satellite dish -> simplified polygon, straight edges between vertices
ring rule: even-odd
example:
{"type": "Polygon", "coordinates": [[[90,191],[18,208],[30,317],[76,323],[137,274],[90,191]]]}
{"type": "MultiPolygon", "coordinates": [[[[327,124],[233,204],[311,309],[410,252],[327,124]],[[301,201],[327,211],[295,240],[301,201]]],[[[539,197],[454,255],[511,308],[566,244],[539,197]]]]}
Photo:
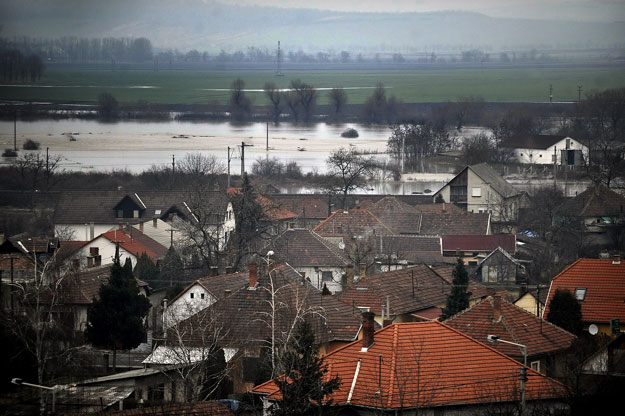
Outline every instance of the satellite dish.
{"type": "Polygon", "coordinates": [[[597,325],[593,324],[591,324],[588,329],[589,333],[592,335],[596,335],[598,333],[598,329],[597,325]]]}
{"type": "Polygon", "coordinates": [[[345,249],[345,244],[343,242],[339,242],[338,246],[341,250],[345,249]]]}

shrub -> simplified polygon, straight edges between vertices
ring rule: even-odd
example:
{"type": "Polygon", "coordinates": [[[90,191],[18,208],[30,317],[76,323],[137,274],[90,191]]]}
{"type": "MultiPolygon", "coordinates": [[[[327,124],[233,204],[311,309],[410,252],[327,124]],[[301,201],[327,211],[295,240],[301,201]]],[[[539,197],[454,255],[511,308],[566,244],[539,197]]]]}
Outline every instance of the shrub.
{"type": "Polygon", "coordinates": [[[8,148],[6,149],[5,149],[2,155],[4,157],[17,157],[17,153],[15,150],[8,148]]]}
{"type": "Polygon", "coordinates": [[[26,150],[38,150],[40,146],[40,143],[36,141],[29,139],[23,143],[23,149],[26,150]]]}
{"type": "Polygon", "coordinates": [[[341,133],[341,137],[348,138],[355,138],[359,137],[359,134],[356,129],[352,128],[349,128],[347,129],[341,133]]]}

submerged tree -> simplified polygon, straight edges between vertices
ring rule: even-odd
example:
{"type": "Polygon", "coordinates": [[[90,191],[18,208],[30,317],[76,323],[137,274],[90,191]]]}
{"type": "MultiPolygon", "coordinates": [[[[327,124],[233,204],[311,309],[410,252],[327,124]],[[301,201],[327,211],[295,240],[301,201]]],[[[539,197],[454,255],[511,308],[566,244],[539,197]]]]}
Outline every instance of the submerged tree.
{"type": "Polygon", "coordinates": [[[329,181],[324,186],[332,193],[340,195],[341,204],[341,208],[345,208],[348,193],[365,186],[367,177],[371,175],[375,169],[375,165],[372,159],[363,157],[358,155],[352,150],[341,148],[332,153],[327,160],[328,173],[329,181]]]}
{"type": "Polygon", "coordinates": [[[248,118],[251,114],[251,103],[250,98],[246,96],[245,91],[245,82],[240,78],[238,78],[232,82],[231,86],[230,107],[230,111],[233,117],[237,120],[244,120],[248,118]]]}
{"type": "Polygon", "coordinates": [[[116,371],[116,354],[118,349],[128,350],[137,347],[145,337],[145,329],[143,321],[149,311],[150,303],[148,299],[140,294],[136,281],[133,275],[131,262],[127,261],[125,265],[121,266],[117,248],[114,262],[111,268],[111,275],[108,284],[101,287],[98,296],[89,307],[87,315],[87,328],[85,333],[87,340],[97,347],[113,349],[113,371],[116,371]]]}
{"type": "Polygon", "coordinates": [[[447,319],[459,312],[465,309],[469,306],[469,299],[471,294],[468,290],[469,278],[463,261],[460,257],[452,273],[452,287],[451,292],[447,299],[445,308],[443,309],[442,320],[447,319]]]}
{"type": "Polygon", "coordinates": [[[328,370],[323,365],[323,360],[318,357],[315,342],[314,334],[310,323],[304,319],[298,323],[295,333],[281,358],[281,364],[284,374],[275,380],[281,394],[281,399],[274,403],[271,410],[273,415],[310,415],[321,414],[332,404],[329,396],[340,386],[340,379],[336,376],[328,379],[326,375],[328,370]]]}

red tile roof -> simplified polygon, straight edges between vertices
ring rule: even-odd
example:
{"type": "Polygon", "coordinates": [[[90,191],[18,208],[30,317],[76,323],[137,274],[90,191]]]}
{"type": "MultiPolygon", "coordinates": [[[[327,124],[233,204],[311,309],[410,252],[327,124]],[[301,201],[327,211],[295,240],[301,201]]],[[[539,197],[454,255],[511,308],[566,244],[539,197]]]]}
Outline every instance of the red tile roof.
{"type": "Polygon", "coordinates": [[[613,264],[613,259],[579,259],[553,278],[549,291],[546,307],[543,313],[546,319],[549,312],[549,304],[554,294],[557,289],[566,289],[575,294],[575,288],[585,288],[586,292],[584,300],[580,302],[582,310],[582,318],[584,322],[606,323],[615,317],[625,322],[625,261],[621,259],[620,264],[613,264]]]}
{"type": "MultiPolygon", "coordinates": [[[[374,342],[366,352],[362,352],[362,341],[356,341],[325,356],[324,363],[328,369],[328,376],[340,376],[340,387],[330,396],[335,404],[392,409],[476,404],[496,402],[519,401],[519,375],[521,364],[496,350],[438,321],[392,324],[376,332],[374,342]]],[[[562,384],[528,368],[527,372],[526,395],[527,400],[566,397],[566,389],[562,384]]],[[[279,390],[273,381],[269,381],[254,388],[253,392],[267,395],[269,399],[279,398],[279,390]]]]}
{"type": "MultiPolygon", "coordinates": [[[[264,209],[265,213],[269,219],[274,220],[281,220],[295,218],[299,215],[292,212],[284,206],[271,200],[261,195],[257,195],[256,202],[264,209]]],[[[230,196],[237,195],[241,193],[241,187],[231,187],[226,190],[226,193],[230,196]]]]}
{"type": "Polygon", "coordinates": [[[500,247],[510,253],[514,253],[516,245],[515,235],[511,234],[500,234],[496,235],[442,235],[442,249],[444,252],[449,251],[454,251],[458,249],[462,251],[493,251],[499,247],[500,247]]]}
{"type": "Polygon", "coordinates": [[[313,218],[322,219],[327,218],[329,209],[328,208],[327,197],[325,201],[317,196],[305,194],[293,196],[271,195],[269,198],[279,206],[283,207],[296,214],[297,214],[298,218],[313,218]]]}
{"type": "Polygon", "coordinates": [[[120,247],[126,251],[134,255],[139,256],[144,252],[153,260],[157,259],[159,255],[148,247],[137,240],[132,238],[121,230],[112,230],[100,235],[103,237],[114,243],[119,242],[120,247]]]}
{"type": "MultiPolygon", "coordinates": [[[[485,341],[488,334],[497,335],[502,339],[526,345],[528,357],[562,351],[568,348],[576,337],[567,331],[537,317],[521,308],[501,299],[500,310],[500,319],[495,319],[495,298],[489,297],[445,321],[445,323],[481,342],[485,341]]],[[[491,346],[504,354],[515,357],[522,357],[522,353],[519,347],[501,343],[495,343],[491,346]]]]}

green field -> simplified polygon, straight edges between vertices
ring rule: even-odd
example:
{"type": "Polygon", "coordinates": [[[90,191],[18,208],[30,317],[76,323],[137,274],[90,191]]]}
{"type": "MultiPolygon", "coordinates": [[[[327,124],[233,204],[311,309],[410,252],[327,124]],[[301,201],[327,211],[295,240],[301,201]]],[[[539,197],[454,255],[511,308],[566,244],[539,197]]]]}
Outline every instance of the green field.
{"type": "MultiPolygon", "coordinates": [[[[387,70],[374,71],[360,70],[323,70],[303,72],[286,72],[284,77],[275,77],[272,71],[235,71],[229,72],[207,71],[120,71],[57,69],[47,69],[40,81],[34,86],[0,86],[0,99],[7,100],[79,102],[93,102],[101,92],[110,91],[119,101],[128,103],[144,100],[151,103],[172,104],[223,104],[228,102],[228,91],[207,91],[204,89],[228,89],[233,79],[240,77],[246,81],[246,88],[261,89],[266,81],[272,81],[281,87],[287,87],[290,80],[298,78],[317,87],[371,87],[380,82],[390,88],[388,92],[404,102],[438,102],[456,99],[461,96],[476,95],[482,96],[486,101],[501,102],[533,102],[548,101],[549,84],[553,84],[554,101],[577,101],[578,93],[577,86],[582,84],[584,92],[625,86],[625,69],[612,68],[536,69],[495,69],[473,70],[454,69],[442,70],[387,70]],[[151,86],[156,88],[128,88],[132,86],[151,86]]],[[[370,89],[347,90],[350,104],[361,104],[371,93],[370,89]]],[[[264,105],[266,101],[262,92],[248,92],[256,105],[264,105]]],[[[319,104],[327,103],[326,91],[320,91],[319,104]]]]}

